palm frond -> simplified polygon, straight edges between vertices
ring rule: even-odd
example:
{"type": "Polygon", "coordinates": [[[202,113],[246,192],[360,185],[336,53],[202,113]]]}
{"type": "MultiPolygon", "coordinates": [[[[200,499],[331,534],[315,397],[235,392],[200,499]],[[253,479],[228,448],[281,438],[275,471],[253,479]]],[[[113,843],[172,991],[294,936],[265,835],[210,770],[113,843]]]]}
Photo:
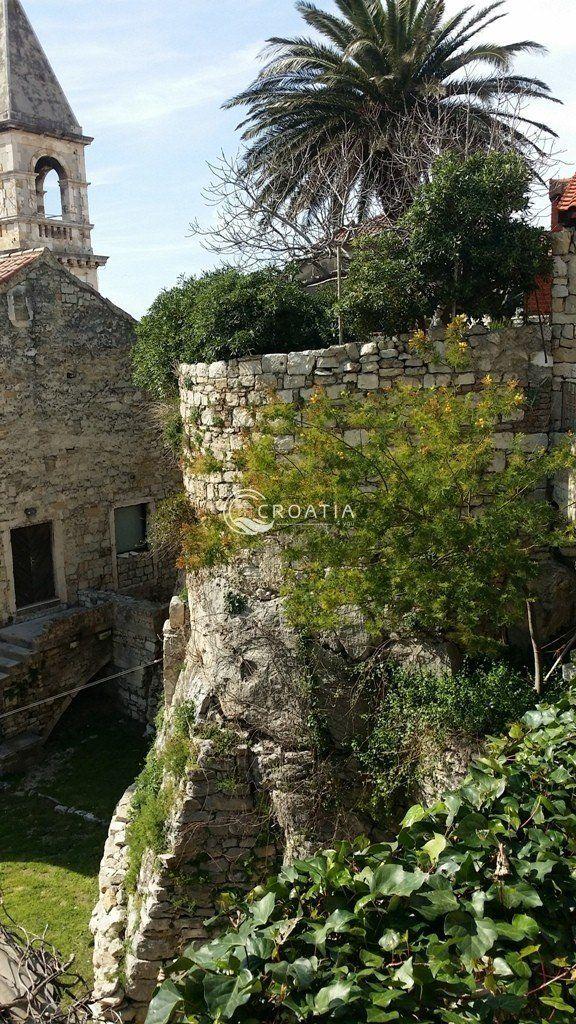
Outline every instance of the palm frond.
{"type": "Polygon", "coordinates": [[[330,181],[350,181],[361,211],[369,208],[373,197],[380,197],[393,178],[395,132],[409,130],[410,119],[424,114],[432,129],[448,120],[448,136],[457,143],[460,131],[466,153],[470,131],[475,147],[491,147],[495,133],[522,153],[538,153],[538,144],[529,134],[552,131],[516,110],[523,99],[554,100],[548,86],[537,78],[514,74],[513,64],[520,54],[545,52],[541,45],[531,40],[499,44],[484,40],[484,32],[507,14],[505,0],[485,0],[479,7],[470,2],[447,17],[445,0],[334,0],[335,11],[322,10],[318,0],[297,0],[296,9],[315,37],[273,38],[268,41],[261,70],[255,81],[225,106],[247,108],[239,128],[247,145],[246,163],[257,169],[264,194],[303,210],[329,201],[330,181]]]}

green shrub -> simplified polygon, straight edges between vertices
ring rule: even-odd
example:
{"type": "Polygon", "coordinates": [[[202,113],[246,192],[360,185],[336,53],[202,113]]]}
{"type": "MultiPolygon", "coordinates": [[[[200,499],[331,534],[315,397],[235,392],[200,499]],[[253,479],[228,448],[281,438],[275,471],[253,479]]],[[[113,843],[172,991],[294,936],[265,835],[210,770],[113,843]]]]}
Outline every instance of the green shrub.
{"type": "Polygon", "coordinates": [[[550,268],[549,241],[546,231],[531,224],[528,214],[531,196],[532,172],[526,161],[515,153],[477,154],[466,160],[451,154],[442,157],[434,164],[431,179],[422,185],[395,231],[388,231],[376,238],[360,239],[354,249],[340,309],[349,332],[361,338],[372,332],[401,333],[421,327],[438,312],[446,323],[458,312],[473,317],[489,315],[495,318],[509,317],[523,304],[525,294],[533,290],[537,276],[550,268]]]}
{"type": "Polygon", "coordinates": [[[428,810],[416,805],[407,813],[395,842],[369,846],[366,842],[346,843],[285,869],[230,915],[235,927],[203,948],[189,947],[155,997],[147,1024],[166,1024],[169,1020],[211,1024],[229,1020],[242,1024],[296,1024],[305,1020],[356,1024],[419,1021],[425,1024],[540,1024],[545,1020],[568,1024],[576,1009],[576,970],[574,910],[576,903],[576,693],[572,690],[558,703],[531,711],[502,738],[491,742],[485,756],[474,763],[464,784],[428,810]]]}
{"type": "Polygon", "coordinates": [[[168,552],[175,558],[181,554],[184,536],[186,529],[197,524],[198,520],[197,514],[185,491],[171,496],[158,504],[151,518],[149,536],[151,545],[155,550],[168,552]]]}
{"type": "Polygon", "coordinates": [[[354,742],[353,749],[366,775],[372,810],[380,814],[406,805],[427,775],[445,744],[467,742],[498,732],[532,707],[536,699],[532,683],[526,675],[503,661],[466,668],[457,675],[387,668],[377,664],[362,675],[360,682],[364,692],[382,695],[368,720],[369,727],[365,740],[354,742]]]}
{"type": "Polygon", "coordinates": [[[137,329],[138,340],[134,350],[135,382],[163,397],[177,391],[175,369],[180,362],[206,362],[264,353],[320,348],[332,342],[334,324],[330,308],[332,300],[330,292],[313,293],[305,289],[291,272],[282,272],[270,268],[248,273],[231,268],[223,268],[196,278],[181,279],[177,286],[161,293],[137,329]]]}
{"type": "Polygon", "coordinates": [[[162,431],[164,443],[167,449],[179,459],[181,458],[183,451],[184,435],[184,425],[181,413],[179,399],[176,399],[164,406],[162,420],[162,431]]]}

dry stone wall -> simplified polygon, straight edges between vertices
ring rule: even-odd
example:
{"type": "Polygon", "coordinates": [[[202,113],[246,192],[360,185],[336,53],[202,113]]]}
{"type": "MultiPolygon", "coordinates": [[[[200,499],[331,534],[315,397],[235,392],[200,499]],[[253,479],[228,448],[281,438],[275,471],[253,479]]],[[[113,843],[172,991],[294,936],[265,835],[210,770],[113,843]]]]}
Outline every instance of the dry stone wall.
{"type": "MultiPolygon", "coordinates": [[[[223,465],[216,473],[206,474],[188,471],[185,477],[187,491],[197,508],[221,511],[235,490],[237,478],[232,458],[254,426],[254,411],[269,401],[272,394],[287,402],[308,400],[316,387],[322,387],[330,397],[337,398],[345,391],[369,394],[388,388],[399,381],[415,386],[431,387],[449,385],[466,392],[477,388],[488,373],[497,381],[516,378],[529,392],[528,412],[519,412],[517,420],[503,425],[497,440],[498,449],[497,464],[504,465],[505,455],[518,431],[529,434],[533,445],[547,444],[551,418],[553,362],[550,352],[551,332],[549,325],[531,324],[491,332],[482,324],[473,325],[468,336],[471,354],[470,365],[463,371],[455,371],[448,363],[426,361],[411,351],[407,338],[376,338],[363,345],[354,343],[317,351],[264,355],[260,357],[207,364],[183,365],[180,369],[181,408],[191,455],[211,452],[223,465]]],[[[443,350],[442,335],[438,334],[439,353],[443,350]]]]}
{"type": "MultiPolygon", "coordinates": [[[[171,812],[167,828],[166,853],[157,856],[149,850],[143,858],[134,892],[128,892],[126,882],[130,861],[129,830],[134,789],[128,790],[118,807],[110,829],[100,873],[100,897],[92,921],[95,944],[95,964],[94,1015],[101,1020],[144,1021],[151,997],[168,961],[193,941],[202,941],[210,937],[205,922],[215,914],[222,892],[244,891],[272,871],[278,861],[276,843],[267,812],[260,803],[251,782],[251,760],[245,736],[240,731],[220,730],[214,723],[209,738],[193,740],[194,761],[186,769],[173,794],[171,812]]],[[[158,741],[159,750],[169,740],[169,721],[158,741]]]]}
{"type": "Polygon", "coordinates": [[[11,749],[18,757],[18,746],[11,743],[14,737],[25,736],[32,747],[47,737],[72,700],[71,696],[32,707],[28,707],[70,690],[80,689],[112,660],[112,615],[109,605],[87,611],[78,609],[62,614],[47,622],[46,626],[30,644],[28,656],[14,666],[0,682],[0,716],[4,716],[0,721],[0,771],[9,768],[11,749]]]}
{"type": "Polygon", "coordinates": [[[571,401],[573,390],[576,386],[576,232],[566,229],[562,229],[552,234],[552,244],[554,257],[554,280],[552,292],[552,336],[554,371],[553,376],[553,424],[558,429],[576,426],[576,404],[571,401]]]}
{"type": "MultiPolygon", "coordinates": [[[[167,606],[129,598],[110,592],[79,592],[80,606],[31,622],[33,628],[27,647],[19,648],[22,660],[0,673],[0,773],[20,764],[23,757],[34,754],[50,734],[77,692],[89,682],[99,676],[130,670],[128,674],[104,685],[111,701],[125,714],[148,726],[154,724],[162,699],[163,626],[167,606]],[[50,699],[68,691],[73,694],[60,699],[50,699]],[[152,666],[137,671],[138,666],[152,666]]],[[[21,645],[26,634],[17,626],[2,632],[0,639],[9,642],[15,629],[13,642],[21,645]]],[[[0,641],[0,655],[4,650],[10,655],[11,647],[2,647],[0,641]]]]}
{"type": "MultiPolygon", "coordinates": [[[[188,772],[174,801],[164,854],[144,856],[138,883],[138,897],[126,895],[125,881],[128,859],[126,826],[132,795],[128,793],[114,820],[103,866],[100,901],[93,920],[96,945],[96,1013],[105,1019],[116,1012],[125,1020],[143,1022],[149,1000],[167,962],[186,942],[204,938],[203,920],[217,909],[219,892],[233,881],[246,884],[235,872],[245,850],[260,842],[250,822],[255,808],[265,808],[275,841],[257,852],[290,860],[337,835],[379,834],[373,823],[358,814],[362,793],[346,753],[350,730],[364,713],[358,697],[339,685],[350,662],[368,652],[368,642],[357,623],[333,640],[305,647],[286,621],[280,591],[280,560],[272,542],[262,550],[247,552],[233,564],[188,575],[186,604],[174,597],[164,630],[166,722],[174,721],[184,705],[200,729],[210,725],[236,736],[235,750],[222,757],[207,740],[198,757],[199,768],[188,772]],[[319,754],[310,702],[310,681],[332,752],[329,757],[319,754]],[[230,801],[230,792],[222,794],[221,779],[229,776],[231,764],[241,787],[230,801]],[[207,855],[212,866],[207,875],[198,871],[198,855],[207,855]]],[[[180,367],[181,406],[191,457],[212,453],[220,464],[216,473],[185,471],[185,486],[193,504],[201,510],[222,511],[239,485],[233,457],[255,425],[255,412],[274,393],[286,402],[306,400],[319,385],[336,399],[345,390],[369,394],[399,381],[426,387],[452,384],[463,391],[475,390],[487,374],[498,380],[517,379],[529,393],[528,409],[500,426],[494,469],[502,467],[518,433],[524,434],[528,448],[548,443],[553,425],[553,403],[556,387],[550,326],[532,323],[494,333],[478,323],[470,331],[471,366],[459,373],[443,362],[429,363],[410,352],[407,339],[373,339],[367,344],[180,367]]],[[[461,750],[447,750],[425,792],[427,798],[461,778],[466,762],[461,750]]],[[[425,650],[422,655],[441,665],[445,652],[425,650]]],[[[165,726],[155,748],[162,750],[165,726]]]]}

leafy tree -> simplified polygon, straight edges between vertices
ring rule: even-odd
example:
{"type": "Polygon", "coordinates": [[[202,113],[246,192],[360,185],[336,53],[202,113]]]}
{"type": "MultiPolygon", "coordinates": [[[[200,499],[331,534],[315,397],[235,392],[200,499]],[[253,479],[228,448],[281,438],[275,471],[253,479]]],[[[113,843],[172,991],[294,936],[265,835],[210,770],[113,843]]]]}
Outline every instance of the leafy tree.
{"type": "Polygon", "coordinates": [[[573,908],[576,900],[576,861],[573,838],[576,831],[576,695],[572,690],[556,704],[531,711],[502,738],[491,742],[486,756],[474,762],[464,785],[428,810],[416,805],[407,813],[395,841],[371,846],[364,842],[345,843],[289,867],[252,893],[247,902],[233,911],[228,932],[201,948],[189,947],[155,997],[148,1016],[148,1024],[184,1021],[206,1024],[223,1021],[251,1024],[292,1024],[308,1021],[384,1024],[391,1021],[420,1021],[431,1024],[499,1024],[503,1021],[536,1024],[548,1019],[563,1024],[573,1020],[576,1007],[576,964],[573,908]]]}
{"type": "Polygon", "coordinates": [[[478,39],[483,30],[505,16],[504,0],[474,10],[471,5],[448,17],[444,0],[336,0],[337,13],[328,13],[307,0],[299,0],[295,7],[316,36],[269,40],[269,60],[254,83],[227,104],[249,108],[242,126],[247,144],[246,168],[260,172],[262,196],[275,197],[288,208],[315,209],[336,192],[349,193],[351,183],[355,183],[357,219],[365,218],[374,199],[386,209],[386,198],[391,190],[391,177],[401,172],[393,159],[400,126],[418,110],[424,111],[427,123],[447,122],[454,138],[466,139],[467,150],[490,147],[496,131],[510,147],[529,152],[531,144],[524,133],[531,123],[527,119],[515,124],[502,100],[521,97],[551,99],[549,88],[542,82],[513,72],[513,60],[519,54],[544,51],[536,42],[524,41],[502,45],[478,39]]]}
{"type": "Polygon", "coordinates": [[[375,330],[395,334],[426,323],[439,310],[445,321],[459,311],[471,316],[491,315],[495,318],[511,315],[521,305],[525,294],[532,290],[538,275],[546,272],[550,265],[549,240],[545,231],[530,224],[526,218],[530,202],[531,171],[523,158],[511,152],[472,156],[464,162],[455,155],[444,156],[435,163],[430,181],[422,185],[395,232],[391,231],[358,242],[352,257],[341,310],[347,324],[360,336],[375,330]]]}
{"type": "Polygon", "coordinates": [[[175,368],[179,362],[207,362],[267,352],[280,352],[321,347],[331,342],[332,324],[330,311],[331,293],[312,293],[303,288],[292,274],[270,268],[247,273],[231,268],[223,268],[196,278],[183,279],[173,288],[162,292],[138,327],[138,338],[134,353],[135,379],[137,384],[163,397],[177,391],[175,368]]]}
{"type": "Polygon", "coordinates": [[[539,572],[539,554],[569,529],[541,491],[546,479],[575,462],[569,444],[531,452],[520,434],[503,470],[494,473],[494,432],[520,409],[525,399],[516,382],[498,386],[487,377],[480,392],[463,395],[447,388],[420,390],[401,385],[370,397],[347,394],[335,402],[318,390],[304,408],[275,404],[264,413],[257,438],[248,443],[241,455],[245,484],[261,494],[268,510],[277,509],[271,536],[280,537],[285,560],[284,583],[287,610],[293,622],[307,634],[340,629],[350,606],[361,610],[367,629],[378,639],[397,633],[424,636],[467,653],[493,649],[508,625],[524,614],[532,582],[539,572]],[[303,510],[300,518],[285,514],[296,504],[303,510]],[[290,452],[277,439],[294,437],[290,452]],[[315,518],[308,510],[328,509],[315,518]]]}

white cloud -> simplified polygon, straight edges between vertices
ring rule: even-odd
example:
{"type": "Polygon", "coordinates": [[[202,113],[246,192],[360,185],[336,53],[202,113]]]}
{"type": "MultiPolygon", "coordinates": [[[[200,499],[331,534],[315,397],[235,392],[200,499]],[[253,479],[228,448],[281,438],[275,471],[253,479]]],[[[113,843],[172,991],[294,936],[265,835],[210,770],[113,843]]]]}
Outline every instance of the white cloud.
{"type": "Polygon", "coordinates": [[[117,83],[104,91],[98,90],[92,101],[84,105],[83,115],[85,122],[95,126],[102,124],[107,127],[150,124],[183,111],[207,105],[219,104],[229,97],[235,88],[245,83],[247,76],[254,72],[256,59],[261,47],[260,43],[227,55],[215,66],[206,67],[196,72],[173,75],[174,61],[165,71],[141,77],[136,86],[133,80],[127,81],[119,89],[117,83]]]}

